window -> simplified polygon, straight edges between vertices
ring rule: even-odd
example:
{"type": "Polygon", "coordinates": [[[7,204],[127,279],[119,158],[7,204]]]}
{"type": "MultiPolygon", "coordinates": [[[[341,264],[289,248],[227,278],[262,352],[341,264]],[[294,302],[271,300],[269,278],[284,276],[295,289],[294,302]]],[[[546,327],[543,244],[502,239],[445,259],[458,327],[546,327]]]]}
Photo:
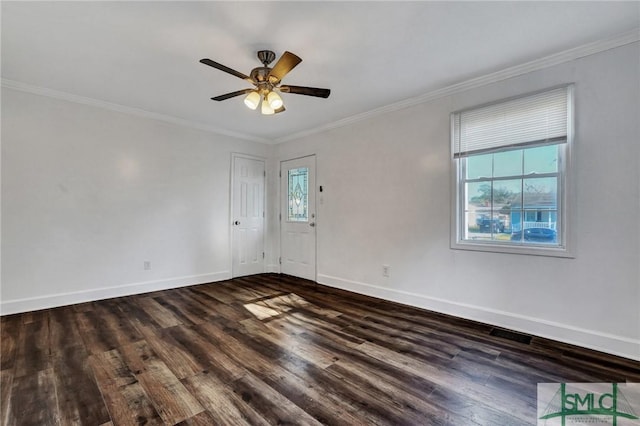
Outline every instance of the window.
{"type": "Polygon", "coordinates": [[[573,86],[566,86],[523,97],[459,112],[452,114],[452,155],[454,166],[456,195],[453,210],[452,247],[481,250],[567,256],[567,209],[567,180],[571,140],[572,106],[573,86]]]}
{"type": "Polygon", "coordinates": [[[308,222],[308,176],[309,170],[306,166],[301,168],[291,169],[288,172],[288,213],[287,220],[293,222],[308,222]]]}

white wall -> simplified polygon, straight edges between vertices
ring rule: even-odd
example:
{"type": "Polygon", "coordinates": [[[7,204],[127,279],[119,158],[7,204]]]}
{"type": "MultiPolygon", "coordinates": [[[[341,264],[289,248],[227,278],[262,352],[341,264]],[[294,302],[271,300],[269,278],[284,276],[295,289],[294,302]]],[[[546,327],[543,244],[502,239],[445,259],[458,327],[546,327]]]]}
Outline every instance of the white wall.
{"type": "Polygon", "coordinates": [[[266,157],[271,147],[99,108],[2,88],[2,314],[223,279],[230,277],[229,190],[231,153],[236,152],[266,157]],[[143,261],[151,261],[151,270],[143,270],[143,261]]]}
{"type": "Polygon", "coordinates": [[[324,185],[324,204],[318,204],[318,282],[544,336],[634,358],[640,359],[640,304],[639,247],[640,187],[639,78],[639,47],[636,43],[507,80],[451,95],[423,104],[279,145],[276,152],[279,160],[317,153],[318,185],[324,185]],[[575,223],[577,238],[574,259],[450,250],[450,161],[449,116],[452,111],[569,82],[576,83],[576,122],[575,161],[577,182],[575,223]],[[382,278],[382,264],[391,265],[390,278],[382,278]]]}

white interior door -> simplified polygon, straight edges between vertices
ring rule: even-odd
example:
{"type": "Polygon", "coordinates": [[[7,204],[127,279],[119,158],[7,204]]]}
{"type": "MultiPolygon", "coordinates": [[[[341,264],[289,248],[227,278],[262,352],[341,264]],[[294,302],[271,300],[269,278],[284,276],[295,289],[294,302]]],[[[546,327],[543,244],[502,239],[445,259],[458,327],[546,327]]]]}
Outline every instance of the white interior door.
{"type": "Polygon", "coordinates": [[[315,155],[281,162],[281,272],[287,274],[316,281],[316,251],[315,168],[315,155]]]}
{"type": "Polygon", "coordinates": [[[233,157],[232,221],[232,276],[236,277],[255,274],[264,272],[264,215],[265,161],[241,157],[233,157]]]}

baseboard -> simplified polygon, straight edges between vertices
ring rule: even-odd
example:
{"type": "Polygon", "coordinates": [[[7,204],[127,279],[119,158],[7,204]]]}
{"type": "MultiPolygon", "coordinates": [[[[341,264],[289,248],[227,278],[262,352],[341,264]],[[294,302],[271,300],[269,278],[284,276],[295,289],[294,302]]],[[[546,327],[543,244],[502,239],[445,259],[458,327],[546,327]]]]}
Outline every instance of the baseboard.
{"type": "Polygon", "coordinates": [[[436,298],[414,293],[382,287],[323,274],[318,274],[318,282],[325,285],[425,309],[493,325],[533,335],[584,347],[627,358],[640,361],[640,340],[604,333],[546,320],[493,309],[436,298]]]}
{"type": "Polygon", "coordinates": [[[166,279],[133,283],[110,287],[106,287],[72,292],[45,295],[36,297],[10,300],[3,300],[0,304],[0,315],[5,315],[38,310],[74,304],[86,302],[163,290],[230,279],[232,274],[228,271],[218,272],[196,275],[177,277],[166,279]]]}

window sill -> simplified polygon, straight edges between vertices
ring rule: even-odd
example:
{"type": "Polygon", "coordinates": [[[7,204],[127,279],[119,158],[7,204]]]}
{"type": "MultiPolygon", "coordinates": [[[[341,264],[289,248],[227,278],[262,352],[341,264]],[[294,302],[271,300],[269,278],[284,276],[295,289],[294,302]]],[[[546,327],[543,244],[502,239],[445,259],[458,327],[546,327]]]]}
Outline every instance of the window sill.
{"type": "Polygon", "coordinates": [[[452,241],[451,245],[451,249],[458,250],[465,250],[487,252],[512,254],[566,258],[575,258],[575,255],[565,247],[551,247],[528,245],[516,245],[487,242],[477,243],[470,241],[452,241]]]}

